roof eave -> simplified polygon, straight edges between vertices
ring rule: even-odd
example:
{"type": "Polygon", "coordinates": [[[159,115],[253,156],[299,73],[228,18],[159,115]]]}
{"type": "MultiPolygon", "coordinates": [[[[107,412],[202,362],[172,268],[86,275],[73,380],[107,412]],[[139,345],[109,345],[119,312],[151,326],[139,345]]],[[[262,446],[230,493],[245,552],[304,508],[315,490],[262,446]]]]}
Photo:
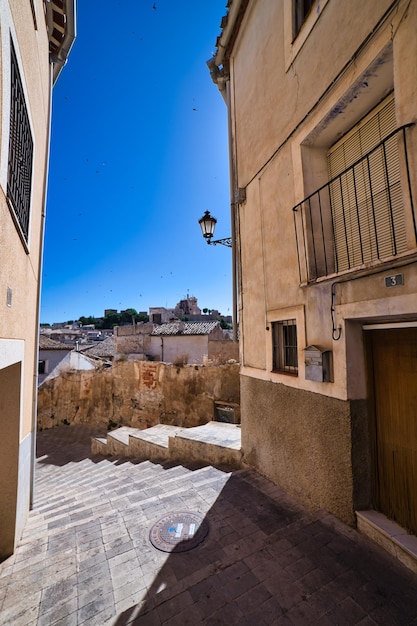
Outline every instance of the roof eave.
{"type": "Polygon", "coordinates": [[[222,92],[229,77],[229,59],[246,10],[249,4],[249,0],[229,0],[228,6],[229,8],[227,15],[223,18],[221,26],[222,30],[216,42],[216,51],[213,57],[207,62],[213,81],[222,92]]]}
{"type": "MultiPolygon", "coordinates": [[[[55,22],[54,12],[54,0],[45,0],[46,14],[46,21],[48,29],[48,33],[50,44],[50,60],[53,65],[53,84],[55,84],[67,60],[76,37],[76,0],[62,0],[62,13],[64,17],[64,23],[65,23],[63,36],[58,48],[53,44],[52,40],[54,29],[58,30],[62,27],[55,22]]],[[[56,10],[58,5],[55,5],[56,10]]]]}

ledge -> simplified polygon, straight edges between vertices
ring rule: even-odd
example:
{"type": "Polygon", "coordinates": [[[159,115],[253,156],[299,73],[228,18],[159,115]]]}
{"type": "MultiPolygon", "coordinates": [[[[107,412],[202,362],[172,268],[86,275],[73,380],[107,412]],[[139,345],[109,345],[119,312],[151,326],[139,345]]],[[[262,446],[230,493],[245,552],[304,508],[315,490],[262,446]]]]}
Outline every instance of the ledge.
{"type": "Polygon", "coordinates": [[[404,565],[417,574],[417,537],[410,534],[396,523],[390,520],[382,513],[372,510],[356,511],[358,531],[363,534],[381,546],[404,565]]]}

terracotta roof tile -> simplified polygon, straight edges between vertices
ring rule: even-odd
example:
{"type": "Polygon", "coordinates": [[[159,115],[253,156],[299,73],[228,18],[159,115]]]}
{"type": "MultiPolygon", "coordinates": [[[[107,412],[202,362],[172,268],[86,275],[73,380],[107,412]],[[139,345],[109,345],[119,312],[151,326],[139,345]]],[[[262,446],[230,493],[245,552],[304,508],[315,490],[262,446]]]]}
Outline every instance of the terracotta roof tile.
{"type": "Polygon", "coordinates": [[[88,356],[101,357],[112,357],[115,355],[116,351],[114,337],[109,335],[109,337],[93,346],[89,346],[81,351],[88,356]]]}
{"type": "Polygon", "coordinates": [[[219,325],[219,321],[199,322],[179,322],[175,322],[158,325],[154,325],[153,331],[151,333],[152,336],[163,335],[208,335],[219,325]]]}
{"type": "Polygon", "coordinates": [[[71,351],[73,346],[66,345],[60,342],[54,340],[40,333],[39,340],[39,350],[64,350],[71,351]]]}

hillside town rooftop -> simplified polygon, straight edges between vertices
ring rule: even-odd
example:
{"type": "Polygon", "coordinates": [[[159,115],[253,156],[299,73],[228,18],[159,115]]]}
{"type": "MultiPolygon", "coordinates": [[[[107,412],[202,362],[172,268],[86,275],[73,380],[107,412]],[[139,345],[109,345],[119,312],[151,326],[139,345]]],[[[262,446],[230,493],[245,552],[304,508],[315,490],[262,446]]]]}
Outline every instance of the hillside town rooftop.
{"type": "Polygon", "coordinates": [[[150,334],[154,336],[159,335],[206,335],[211,333],[215,328],[219,326],[219,321],[210,321],[208,322],[175,322],[158,325],[154,325],[153,331],[150,334]]]}

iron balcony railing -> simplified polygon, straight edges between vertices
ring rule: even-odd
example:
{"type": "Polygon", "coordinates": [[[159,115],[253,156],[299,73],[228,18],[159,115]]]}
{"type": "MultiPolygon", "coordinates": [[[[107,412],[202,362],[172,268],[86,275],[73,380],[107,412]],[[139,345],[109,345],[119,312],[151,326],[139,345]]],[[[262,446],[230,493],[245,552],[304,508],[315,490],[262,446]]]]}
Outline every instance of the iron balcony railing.
{"type": "Polygon", "coordinates": [[[346,271],[359,268],[376,261],[394,257],[417,245],[417,221],[412,197],[406,131],[413,124],[408,124],[395,130],[368,153],[294,207],[293,211],[298,257],[298,264],[301,284],[346,271]],[[410,245],[410,233],[414,228],[414,242],[410,245]]]}

